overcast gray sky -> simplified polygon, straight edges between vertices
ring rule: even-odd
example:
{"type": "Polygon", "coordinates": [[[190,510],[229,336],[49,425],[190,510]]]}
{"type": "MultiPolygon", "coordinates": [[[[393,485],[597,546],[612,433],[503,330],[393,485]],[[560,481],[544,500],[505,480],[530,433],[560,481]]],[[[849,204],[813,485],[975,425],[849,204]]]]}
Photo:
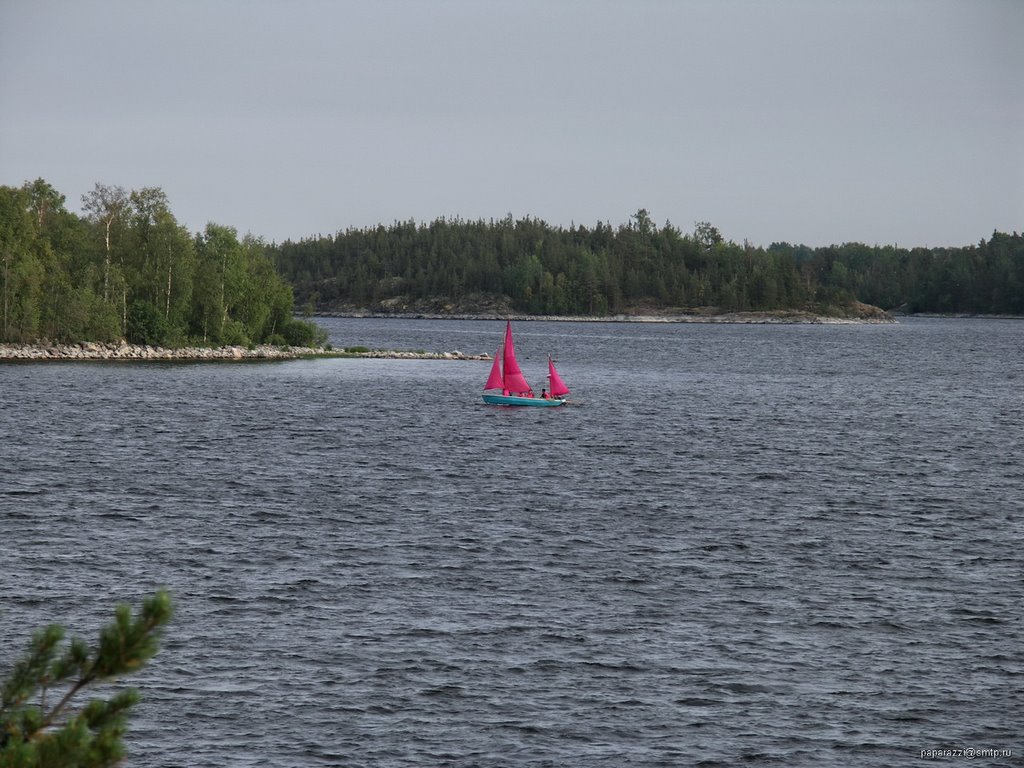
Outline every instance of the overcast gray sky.
{"type": "Polygon", "coordinates": [[[557,225],[625,222],[639,207],[687,232],[706,219],[735,241],[829,244],[850,241],[907,246],[963,245],[1024,226],[1024,6],[1021,0],[587,0],[418,0],[262,0],[0,0],[0,184],[18,185],[41,176],[66,195],[71,210],[95,183],[162,187],[178,220],[196,232],[210,220],[277,241],[409,219],[537,217],[557,225]]]}

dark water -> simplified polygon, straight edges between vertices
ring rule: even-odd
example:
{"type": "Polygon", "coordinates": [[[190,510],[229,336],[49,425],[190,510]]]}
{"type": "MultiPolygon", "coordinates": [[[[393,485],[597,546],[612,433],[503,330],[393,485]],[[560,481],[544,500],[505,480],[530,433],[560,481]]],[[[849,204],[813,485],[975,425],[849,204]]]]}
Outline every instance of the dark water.
{"type": "MultiPolygon", "coordinates": [[[[136,603],[160,584],[171,588],[178,610],[162,651],[136,682],[144,695],[128,735],[132,766],[659,766],[722,765],[886,766],[919,763],[922,748],[1013,749],[1013,757],[976,758],[975,765],[1018,765],[1024,745],[1024,450],[1024,323],[1008,321],[910,320],[896,326],[746,326],[520,323],[515,330],[524,372],[539,385],[549,351],[580,406],[557,409],[497,410],[479,401],[487,362],[329,360],[258,364],[0,364],[0,670],[7,671],[34,628],[55,620],[90,638],[118,600],[136,603]]],[[[337,344],[493,353],[503,328],[495,322],[324,320],[337,344]]]]}

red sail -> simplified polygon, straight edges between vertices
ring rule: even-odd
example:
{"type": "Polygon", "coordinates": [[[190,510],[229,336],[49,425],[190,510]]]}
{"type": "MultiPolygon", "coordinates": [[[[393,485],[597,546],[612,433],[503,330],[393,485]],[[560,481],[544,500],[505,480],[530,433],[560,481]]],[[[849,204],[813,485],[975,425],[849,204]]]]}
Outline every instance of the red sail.
{"type": "Polygon", "coordinates": [[[512,393],[523,393],[529,391],[530,387],[526,381],[516,360],[510,320],[507,324],[503,349],[503,376],[504,388],[512,393]]]}
{"type": "Polygon", "coordinates": [[[496,353],[491,369],[490,374],[484,387],[485,390],[492,389],[503,389],[504,385],[501,370],[501,350],[499,349],[496,353]]]}
{"type": "Polygon", "coordinates": [[[559,375],[550,357],[549,358],[549,379],[550,393],[552,397],[561,397],[570,393],[570,391],[566,386],[559,375]]]}

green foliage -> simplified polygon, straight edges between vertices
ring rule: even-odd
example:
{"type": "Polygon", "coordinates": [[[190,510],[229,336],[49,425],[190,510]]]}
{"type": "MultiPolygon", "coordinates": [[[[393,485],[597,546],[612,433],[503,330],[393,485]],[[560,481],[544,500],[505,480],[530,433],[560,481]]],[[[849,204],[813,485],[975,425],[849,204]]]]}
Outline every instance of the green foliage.
{"type": "MultiPolygon", "coordinates": [[[[234,229],[212,224],[194,238],[173,218],[166,195],[158,187],[131,191],[99,184],[83,198],[86,217],[79,217],[65,210],[63,197],[41,178],[19,188],[0,186],[0,342],[69,341],[113,341],[123,338],[135,343],[178,346],[189,343],[250,345],[288,336],[283,329],[292,323],[294,299],[291,287],[278,275],[265,242],[248,236],[240,241],[234,229]]],[[[292,334],[314,341],[322,338],[313,326],[290,329],[292,334]]]]}
{"type": "Polygon", "coordinates": [[[162,345],[167,337],[167,324],[165,318],[150,301],[136,300],[129,307],[127,316],[126,337],[129,342],[150,345],[162,345]]]}
{"type": "Polygon", "coordinates": [[[318,326],[310,322],[290,319],[282,325],[280,331],[289,346],[312,347],[323,346],[326,342],[326,333],[318,326]]]}
{"type": "Polygon", "coordinates": [[[294,283],[296,298],[308,310],[357,307],[389,312],[393,306],[457,304],[471,307],[473,296],[491,296],[491,304],[530,314],[601,315],[626,311],[710,307],[731,311],[833,308],[841,312],[853,299],[891,309],[905,305],[913,311],[1024,313],[1024,238],[995,232],[989,242],[957,249],[902,249],[852,243],[815,249],[780,242],[764,248],[727,241],[711,223],[698,221],[692,234],[683,234],[668,222],[658,229],[647,210],[639,209],[626,225],[553,227],[537,219],[474,221],[439,219],[426,225],[404,222],[278,245],[269,250],[282,274],[294,283]]]}
{"type": "Polygon", "coordinates": [[[467,221],[441,218],[425,225],[409,221],[275,245],[211,222],[202,233],[191,235],[172,216],[166,196],[158,187],[136,190],[100,185],[84,197],[85,218],[64,209],[64,197],[40,178],[19,188],[0,186],[0,342],[129,340],[148,344],[248,345],[266,343],[312,346],[325,344],[325,335],[316,325],[293,318],[296,299],[307,318],[319,309],[354,307],[391,311],[418,304],[442,312],[458,307],[554,315],[601,315],[624,312],[713,308],[730,311],[804,309],[840,311],[853,300],[916,312],[1024,314],[1024,236],[994,232],[990,240],[962,248],[910,249],[849,243],[819,248],[777,242],[766,248],[727,241],[713,224],[698,221],[689,235],[667,222],[660,228],[642,207],[624,225],[554,227],[534,218],[467,221]]]}
{"type": "Polygon", "coordinates": [[[140,700],[136,690],[128,689],[116,692],[107,699],[92,699],[75,710],[72,705],[74,697],[102,682],[110,682],[141,669],[158,651],[161,634],[173,614],[168,592],[162,590],[143,602],[141,610],[134,617],[128,605],[117,606],[114,621],[102,629],[96,646],[91,648],[82,640],[73,638],[61,652],[64,630],[60,625],[51,625],[35,634],[24,658],[15,665],[0,693],[0,768],[42,768],[48,766],[91,768],[117,765],[124,757],[123,739],[130,710],[140,700]],[[52,703],[46,697],[53,692],[52,703]]]}

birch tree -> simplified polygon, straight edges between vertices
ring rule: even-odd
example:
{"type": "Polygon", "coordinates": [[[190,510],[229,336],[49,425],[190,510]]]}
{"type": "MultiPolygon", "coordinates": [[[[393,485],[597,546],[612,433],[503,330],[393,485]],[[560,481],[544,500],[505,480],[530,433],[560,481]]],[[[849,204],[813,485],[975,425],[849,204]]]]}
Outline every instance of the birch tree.
{"type": "Polygon", "coordinates": [[[94,189],[83,196],[83,207],[93,220],[102,226],[105,235],[104,286],[104,300],[110,301],[110,276],[112,245],[112,227],[121,217],[128,203],[128,195],[124,188],[119,186],[109,186],[97,182],[94,189]]]}

